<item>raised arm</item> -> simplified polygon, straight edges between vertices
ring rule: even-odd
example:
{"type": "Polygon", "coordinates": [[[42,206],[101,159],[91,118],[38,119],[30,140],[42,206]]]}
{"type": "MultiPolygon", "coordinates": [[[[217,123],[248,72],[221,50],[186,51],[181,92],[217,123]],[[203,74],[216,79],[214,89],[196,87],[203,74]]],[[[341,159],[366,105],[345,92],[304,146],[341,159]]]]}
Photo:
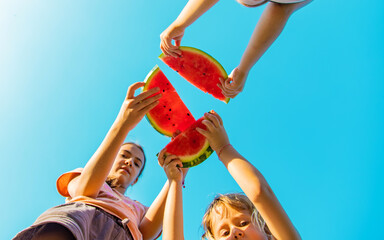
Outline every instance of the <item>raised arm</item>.
{"type": "Polygon", "coordinates": [[[233,98],[239,94],[243,90],[249,71],[278,37],[284,28],[290,16],[297,10],[308,4],[312,0],[308,0],[300,3],[284,4],[269,2],[263,12],[256,26],[249,42],[237,68],[234,69],[222,86],[224,95],[228,97],[233,98]]]}
{"type": "Polygon", "coordinates": [[[199,129],[198,131],[205,135],[209,141],[211,146],[218,154],[221,161],[249,199],[250,199],[266,222],[272,234],[276,239],[283,240],[291,240],[300,239],[300,236],[281,205],[267,182],[260,172],[248,161],[235,150],[230,144],[221,119],[217,113],[213,112],[205,114],[206,120],[202,121],[207,127],[206,131],[199,129]]]}
{"type": "Polygon", "coordinates": [[[164,149],[160,154],[159,160],[159,164],[163,167],[168,179],[170,186],[167,198],[164,212],[163,229],[163,239],[172,240],[184,240],[183,221],[183,214],[182,193],[183,171],[180,167],[182,166],[182,162],[176,156],[172,155],[164,156],[166,149],[164,149]]]}
{"type": "Polygon", "coordinates": [[[127,95],[123,103],[119,113],[116,119],[99,147],[85,166],[80,176],[77,177],[70,182],[68,186],[68,189],[72,197],[82,195],[80,196],[96,197],[107,177],[113,164],[115,158],[129,131],[133,129],[137,125],[147,112],[158,104],[158,100],[161,96],[161,94],[157,94],[149,98],[147,98],[160,90],[155,88],[142,93],[135,97],[134,94],[137,89],[143,86],[146,83],[138,82],[131,85],[128,90],[127,95]]]}
{"type": "Polygon", "coordinates": [[[175,21],[165,30],[161,33],[160,37],[161,41],[160,48],[164,54],[169,55],[176,57],[182,53],[178,50],[178,46],[180,46],[180,42],[184,34],[185,29],[195,21],[203,14],[220,0],[189,0],[185,7],[175,21]],[[172,44],[172,40],[175,40],[175,45],[172,44]]]}
{"type": "MultiPolygon", "coordinates": [[[[181,236],[183,236],[182,207],[182,198],[181,194],[182,182],[185,180],[179,181],[179,178],[173,179],[168,179],[168,180],[159,194],[148,210],[139,227],[144,239],[155,239],[160,233],[164,222],[165,227],[163,230],[163,239],[173,239],[182,240],[181,236]],[[179,219],[178,222],[172,222],[173,219],[179,219]],[[164,237],[165,236],[169,236],[169,238],[164,237]]],[[[181,180],[186,176],[188,169],[184,169],[174,168],[178,165],[183,165],[177,157],[172,155],[165,157],[164,156],[166,149],[163,149],[159,154],[158,159],[159,163],[167,172],[172,171],[172,176],[181,171],[181,180]]],[[[176,178],[180,176],[176,174],[176,178]]]]}

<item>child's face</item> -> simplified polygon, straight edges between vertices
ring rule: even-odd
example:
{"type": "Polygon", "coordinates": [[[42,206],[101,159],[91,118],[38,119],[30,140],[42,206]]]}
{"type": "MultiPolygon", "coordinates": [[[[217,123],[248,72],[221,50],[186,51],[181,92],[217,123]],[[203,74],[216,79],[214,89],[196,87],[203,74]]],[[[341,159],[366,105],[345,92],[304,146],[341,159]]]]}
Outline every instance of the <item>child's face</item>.
{"type": "Polygon", "coordinates": [[[110,175],[118,176],[119,183],[126,188],[136,182],[139,174],[141,170],[144,165],[144,155],[141,149],[136,146],[137,145],[131,144],[124,144],[120,149],[118,154],[115,159],[114,163],[110,172],[110,175]]]}
{"type": "Polygon", "coordinates": [[[219,213],[212,215],[212,233],[215,240],[232,240],[237,239],[248,240],[267,240],[266,236],[259,230],[258,226],[251,221],[251,217],[250,213],[246,210],[237,210],[231,207],[227,206],[222,206],[217,209],[219,213]]]}

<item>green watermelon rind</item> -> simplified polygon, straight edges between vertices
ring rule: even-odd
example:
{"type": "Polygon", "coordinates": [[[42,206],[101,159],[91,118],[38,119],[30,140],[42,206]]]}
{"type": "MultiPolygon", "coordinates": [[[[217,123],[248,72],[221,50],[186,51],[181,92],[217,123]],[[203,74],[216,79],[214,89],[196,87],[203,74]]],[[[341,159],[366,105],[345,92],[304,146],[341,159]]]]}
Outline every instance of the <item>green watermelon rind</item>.
{"type": "MultiPolygon", "coordinates": [[[[195,157],[189,160],[182,160],[183,166],[181,167],[185,168],[188,168],[193,167],[197,165],[198,165],[203,162],[207,159],[208,159],[210,155],[215,151],[208,145],[208,147],[207,147],[201,151],[202,153],[197,157],[195,157]]],[[[157,152],[156,157],[158,157],[159,153],[158,154],[157,152]]]]}
{"type": "MultiPolygon", "coordinates": [[[[220,71],[223,75],[224,79],[227,79],[228,77],[228,76],[223,66],[213,57],[207,53],[199,49],[192,47],[184,46],[180,46],[179,49],[185,51],[185,50],[188,51],[194,52],[202,55],[208,58],[209,59],[218,67],[220,71]]],[[[159,55],[159,59],[161,59],[162,60],[165,56],[164,52],[159,55]]],[[[230,98],[227,97],[225,100],[222,100],[226,103],[228,103],[230,99],[230,98]]]]}
{"type": "Polygon", "coordinates": [[[204,161],[213,153],[213,150],[209,145],[200,156],[186,162],[183,162],[183,168],[188,168],[193,167],[197,165],[198,165],[204,161]]]}
{"type": "MultiPolygon", "coordinates": [[[[172,133],[164,130],[156,124],[155,125],[155,121],[151,118],[150,113],[147,113],[145,116],[146,118],[153,128],[161,134],[170,137],[172,137],[172,133]]],[[[144,81],[146,83],[142,90],[143,91],[147,90],[147,87],[151,80],[160,70],[160,69],[157,64],[152,70],[148,73],[144,81]]]]}

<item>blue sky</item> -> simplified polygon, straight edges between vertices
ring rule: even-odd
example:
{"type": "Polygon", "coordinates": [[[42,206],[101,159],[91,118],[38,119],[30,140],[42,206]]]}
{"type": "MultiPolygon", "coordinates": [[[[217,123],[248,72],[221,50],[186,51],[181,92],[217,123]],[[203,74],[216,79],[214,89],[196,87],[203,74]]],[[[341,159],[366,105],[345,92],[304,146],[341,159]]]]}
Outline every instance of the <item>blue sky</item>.
{"type": "MultiPolygon", "coordinates": [[[[384,67],[384,18],[382,1],[364,5],[359,1],[315,1],[292,16],[281,36],[254,67],[249,75],[244,92],[227,105],[197,90],[160,61],[159,35],[177,16],[187,1],[83,1],[3,0],[0,4],[0,147],[2,206],[0,239],[9,239],[32,223],[45,209],[65,202],[56,190],[55,181],[61,173],[83,166],[98,147],[117,114],[129,85],[137,81],[142,81],[156,63],[160,66],[196,118],[213,109],[222,116],[232,144],[262,172],[304,239],[367,239],[380,237],[379,229],[384,225],[383,190],[384,128],[384,100],[383,93],[384,67]]],[[[221,1],[186,30],[182,44],[199,48],[214,56],[229,73],[238,63],[263,8],[248,9],[232,1],[221,1]]],[[[216,193],[236,192],[241,190],[213,154],[207,161],[189,171],[184,192],[185,239],[198,239],[201,234],[200,223],[205,209],[216,193]]],[[[153,201],[166,179],[164,172],[158,165],[155,154],[167,144],[169,139],[159,135],[145,119],[126,138],[143,144],[149,161],[142,177],[135,186],[127,191],[127,195],[148,205],[153,201]]]]}

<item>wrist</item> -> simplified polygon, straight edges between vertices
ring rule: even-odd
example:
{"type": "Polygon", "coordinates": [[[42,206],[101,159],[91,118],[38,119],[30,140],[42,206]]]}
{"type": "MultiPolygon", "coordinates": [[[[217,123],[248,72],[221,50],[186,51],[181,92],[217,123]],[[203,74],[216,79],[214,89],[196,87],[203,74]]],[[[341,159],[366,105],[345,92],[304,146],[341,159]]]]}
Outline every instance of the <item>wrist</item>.
{"type": "Polygon", "coordinates": [[[221,154],[222,156],[223,151],[230,147],[231,147],[233,146],[229,143],[228,143],[224,145],[219,148],[218,149],[216,152],[220,160],[220,158],[221,154]]]}
{"type": "Polygon", "coordinates": [[[247,76],[249,71],[250,71],[250,68],[252,68],[248,66],[244,66],[244,64],[240,63],[237,68],[238,68],[238,75],[239,73],[240,77],[247,76]]]}
{"type": "Polygon", "coordinates": [[[170,186],[171,185],[172,185],[181,186],[179,187],[183,186],[183,180],[182,179],[178,180],[180,179],[169,179],[170,186]]]}
{"type": "Polygon", "coordinates": [[[187,26],[186,25],[186,24],[181,21],[177,19],[176,18],[175,23],[174,21],[171,25],[171,28],[175,31],[184,31],[187,26]]]}

